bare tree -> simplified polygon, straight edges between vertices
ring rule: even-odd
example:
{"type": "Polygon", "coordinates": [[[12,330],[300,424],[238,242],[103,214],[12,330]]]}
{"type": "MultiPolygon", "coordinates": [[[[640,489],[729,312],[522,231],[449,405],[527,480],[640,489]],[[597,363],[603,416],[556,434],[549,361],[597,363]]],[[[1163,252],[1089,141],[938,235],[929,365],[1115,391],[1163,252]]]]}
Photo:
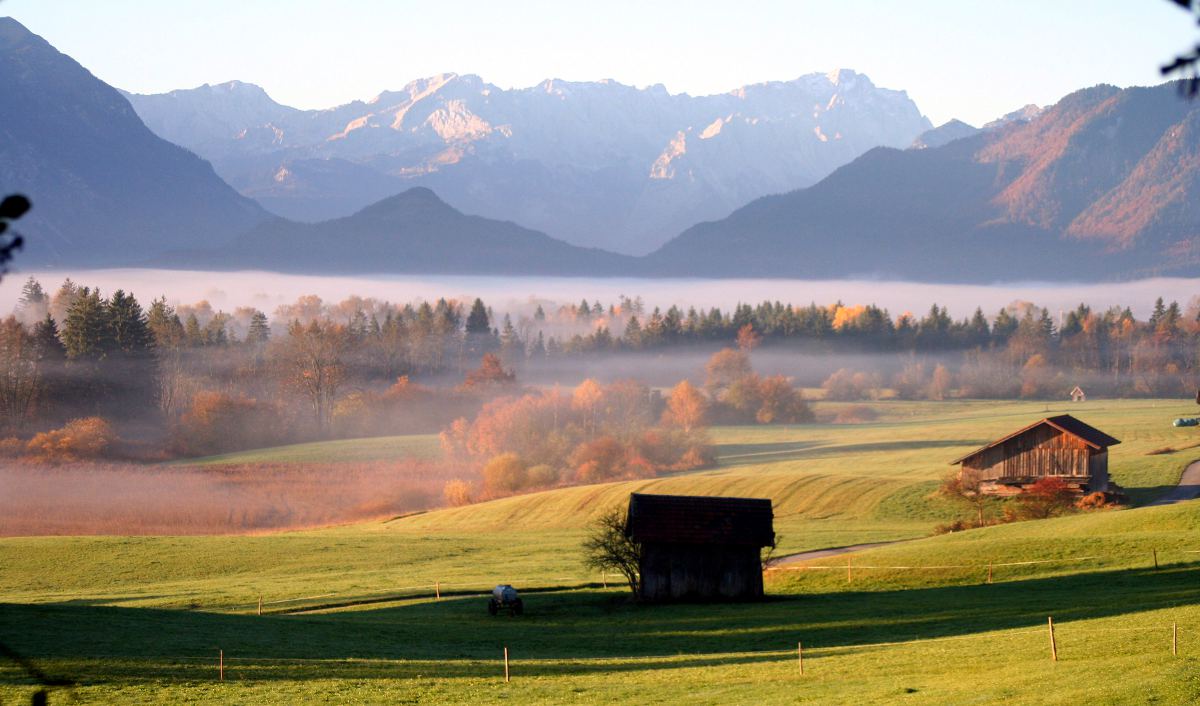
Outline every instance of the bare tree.
{"type": "Polygon", "coordinates": [[[624,576],[635,599],[639,596],[641,547],[627,535],[627,515],[619,505],[607,511],[592,523],[589,535],[583,544],[586,565],[591,568],[606,571],[610,570],[618,572],[624,576]]]}
{"type": "Polygon", "coordinates": [[[985,523],[984,513],[989,501],[988,496],[981,491],[981,481],[977,473],[964,470],[960,472],[952,472],[945,477],[937,492],[939,496],[963,505],[973,510],[976,515],[976,527],[983,527],[985,523]]]}
{"type": "Polygon", "coordinates": [[[279,358],[284,384],[306,395],[311,404],[318,430],[324,432],[331,426],[334,403],[337,391],[346,376],[342,358],[350,343],[345,327],[328,321],[314,320],[306,326],[295,320],[288,328],[288,336],[279,342],[279,358]]]}

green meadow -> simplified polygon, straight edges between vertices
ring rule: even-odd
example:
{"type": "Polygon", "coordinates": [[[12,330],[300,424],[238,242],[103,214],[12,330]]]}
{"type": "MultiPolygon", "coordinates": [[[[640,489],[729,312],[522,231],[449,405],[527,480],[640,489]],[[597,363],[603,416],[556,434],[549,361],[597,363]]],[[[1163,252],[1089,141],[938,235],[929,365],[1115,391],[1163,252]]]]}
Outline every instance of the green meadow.
{"type": "MultiPolygon", "coordinates": [[[[1195,703],[1200,696],[1200,502],[1095,512],[930,537],[932,528],[960,511],[930,496],[952,458],[1048,414],[1068,412],[1123,440],[1110,451],[1111,474],[1141,506],[1175,485],[1185,465],[1200,458],[1200,430],[1172,428],[1172,418],[1195,413],[1191,402],[1134,400],[1052,404],[1016,402],[877,402],[878,421],[870,424],[712,429],[720,460],[714,469],[653,479],[559,489],[378,522],[280,534],[184,537],[25,537],[0,539],[0,640],[51,676],[74,684],[54,690],[50,702],[201,703],[958,703],[1195,703]],[[630,603],[616,578],[585,570],[578,546],[592,517],[626,500],[630,491],[772,497],[782,553],[889,540],[911,540],[863,552],[788,565],[767,573],[768,601],[750,604],[647,606],[630,603]],[[524,591],[528,613],[521,618],[489,617],[481,593],[504,581],[524,591]],[[1048,616],[1054,617],[1059,661],[1050,660],[1048,616]],[[503,647],[511,653],[511,682],[504,682],[503,647]],[[225,682],[219,681],[218,653],[225,656],[225,682]],[[804,674],[800,673],[797,644],[804,644],[804,674]]],[[[368,460],[435,453],[435,437],[394,437],[266,449],[236,456],[267,464],[338,458],[368,460]]],[[[36,687],[16,665],[0,661],[0,703],[22,702],[36,687]]]]}

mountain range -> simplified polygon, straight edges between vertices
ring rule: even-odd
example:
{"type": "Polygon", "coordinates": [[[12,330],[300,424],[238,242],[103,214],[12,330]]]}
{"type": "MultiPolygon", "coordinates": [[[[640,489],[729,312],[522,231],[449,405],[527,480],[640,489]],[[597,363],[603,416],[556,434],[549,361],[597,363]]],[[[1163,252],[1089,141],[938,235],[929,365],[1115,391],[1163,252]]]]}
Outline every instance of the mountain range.
{"type": "Polygon", "coordinates": [[[942,281],[1072,280],[1173,274],[1194,276],[1200,269],[1200,104],[1183,99],[1175,84],[1154,87],[1122,89],[1103,85],[1075,92],[1047,109],[1030,111],[981,131],[942,126],[966,136],[944,141],[930,134],[913,150],[874,149],[810,188],[756,200],[723,219],[692,227],[646,259],[650,272],[688,276],[820,277],[856,275],[942,281]]]}
{"type": "Polygon", "coordinates": [[[661,85],[640,89],[611,81],[583,82],[548,80],[529,88],[505,90],[472,75],[445,74],[411,82],[402,89],[325,110],[298,110],[276,103],[258,86],[237,81],[156,95],[125,94],[142,119],[155,133],[208,159],[227,182],[281,216],[306,222],[340,217],[413,186],[429,187],[458,209],[491,218],[514,221],[575,244],[637,254],[652,251],[691,224],[723,216],[757,197],[808,186],[875,146],[905,147],[931,125],[904,92],[878,88],[862,74],[841,70],[791,80],[750,85],[724,94],[697,97],[669,93],[661,85]]]}
{"type": "Polygon", "coordinates": [[[33,197],[33,210],[21,220],[18,229],[30,237],[17,262],[25,264],[126,264],[163,250],[219,243],[271,216],[254,201],[239,194],[220,179],[206,161],[150,132],[121,94],[11,18],[0,18],[0,161],[0,192],[21,191],[33,197]]]}
{"type": "Polygon", "coordinates": [[[343,274],[363,273],[552,275],[556,276],[611,275],[632,272],[640,265],[635,257],[571,245],[515,224],[466,215],[449,206],[426,187],[414,187],[362,209],[351,216],[315,223],[304,223],[278,218],[263,222],[225,246],[172,252],[152,260],[153,265],[184,269],[256,269],[304,273],[343,274]]]}
{"type": "MultiPolygon", "coordinates": [[[[1200,103],[1182,99],[1175,85],[1124,89],[1102,85],[1078,91],[1047,107],[1028,106],[978,128],[954,120],[933,129],[903,94],[879,89],[847,70],[698,99],[613,84],[544,84],[538,88],[503,92],[472,77],[444,76],[330,111],[299,111],[279,106],[258,88],[238,83],[149,97],[123,95],[13,20],[0,20],[0,194],[19,191],[32,197],[35,209],[18,223],[29,244],[18,265],[146,265],[309,272],[840,278],[855,276],[965,282],[1114,279],[1163,274],[1200,275],[1200,103]],[[699,199],[718,213],[639,257],[569,243],[528,227],[529,221],[469,215],[454,195],[494,198],[523,213],[538,202],[543,216],[605,229],[630,216],[651,190],[660,209],[644,220],[705,212],[676,206],[699,199]],[[276,216],[227,184],[210,164],[189,149],[208,152],[230,169],[265,169],[264,197],[315,203],[307,220],[276,216]],[[815,184],[792,190],[766,185],[806,170],[815,184]],[[736,207],[714,206],[716,184],[723,194],[744,193],[736,207]],[[617,163],[647,167],[636,186],[617,163]],[[881,117],[891,110],[906,127],[891,134],[881,117]],[[325,219],[319,211],[334,201],[348,213],[325,219]],[[626,209],[606,220],[600,214],[614,204],[626,209]],[[159,122],[152,133],[138,113],[159,122]],[[751,197],[769,187],[782,193],[751,197]]],[[[659,241],[640,232],[638,248],[659,241]]]]}

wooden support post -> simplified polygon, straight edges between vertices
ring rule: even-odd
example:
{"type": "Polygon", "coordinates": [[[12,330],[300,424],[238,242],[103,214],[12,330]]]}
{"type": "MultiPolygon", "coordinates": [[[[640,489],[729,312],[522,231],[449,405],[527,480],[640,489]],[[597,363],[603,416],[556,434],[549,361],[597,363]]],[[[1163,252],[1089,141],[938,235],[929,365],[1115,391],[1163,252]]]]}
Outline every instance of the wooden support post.
{"type": "Polygon", "coordinates": [[[1178,656],[1177,637],[1177,623],[1173,621],[1172,624],[1172,656],[1178,656]]]}
{"type": "Polygon", "coordinates": [[[1048,625],[1050,645],[1052,662],[1053,661],[1057,662],[1058,660],[1054,628],[1052,616],[1048,616],[1048,625]]]}
{"type": "Polygon", "coordinates": [[[440,581],[435,581],[435,598],[439,600],[440,600],[440,581]]]}
{"type": "Polygon", "coordinates": [[[607,577],[606,572],[602,572],[602,582],[603,588],[607,589],[607,577]]]}
{"type": "Polygon", "coordinates": [[[223,650],[219,650],[219,681],[224,682],[224,669],[223,650]]]}
{"type": "Polygon", "coordinates": [[[260,616],[262,615],[262,608],[263,604],[262,595],[260,594],[258,598],[257,615],[260,616]]]}
{"type": "Polygon", "coordinates": [[[1152,549],[1154,566],[1155,570],[1159,570],[1159,563],[1157,557],[1157,549],[1152,549]]]}
{"type": "Polygon", "coordinates": [[[503,647],[504,665],[504,677],[505,683],[509,683],[510,679],[509,668],[509,655],[507,646],[503,647]]]}
{"type": "Polygon", "coordinates": [[[852,579],[852,568],[851,570],[852,565],[850,555],[847,558],[847,584],[851,583],[852,579]]]}
{"type": "Polygon", "coordinates": [[[798,661],[799,673],[802,677],[804,673],[803,653],[802,648],[802,642],[798,642],[798,661]]]}
{"type": "Polygon", "coordinates": [[[992,562],[989,562],[988,567],[987,584],[991,584],[993,577],[993,566],[992,562]]]}

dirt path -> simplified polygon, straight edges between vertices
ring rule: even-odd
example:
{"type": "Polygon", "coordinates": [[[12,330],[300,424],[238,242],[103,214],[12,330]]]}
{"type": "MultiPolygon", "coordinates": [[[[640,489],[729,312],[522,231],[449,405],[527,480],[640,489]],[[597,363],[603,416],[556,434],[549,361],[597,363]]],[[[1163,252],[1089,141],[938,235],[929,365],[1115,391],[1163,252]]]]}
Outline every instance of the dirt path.
{"type": "Polygon", "coordinates": [[[1148,506],[1155,506],[1167,505],[1194,499],[1200,496],[1200,460],[1188,465],[1182,475],[1178,485],[1159,499],[1148,506]]]}
{"type": "Polygon", "coordinates": [[[861,544],[816,550],[783,556],[771,564],[778,567],[809,560],[830,557],[884,546],[910,540],[896,540],[892,541],[861,544]]]}

